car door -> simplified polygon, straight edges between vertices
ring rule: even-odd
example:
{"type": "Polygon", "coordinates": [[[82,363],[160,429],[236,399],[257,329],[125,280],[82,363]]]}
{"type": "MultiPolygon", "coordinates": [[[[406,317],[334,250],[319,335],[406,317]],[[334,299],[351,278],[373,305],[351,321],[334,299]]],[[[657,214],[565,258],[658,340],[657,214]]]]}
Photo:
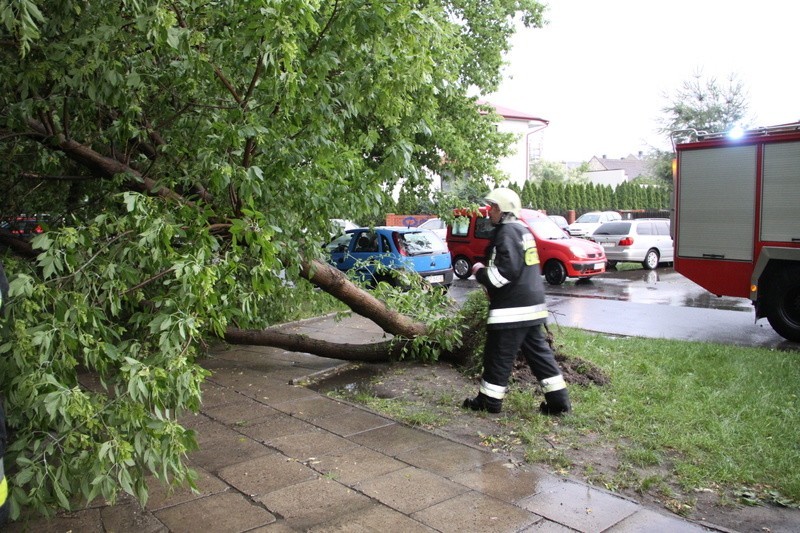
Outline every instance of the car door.
{"type": "Polygon", "coordinates": [[[661,252],[661,261],[666,262],[674,262],[674,245],[672,237],[670,233],[670,224],[669,220],[659,220],[655,222],[655,228],[658,234],[659,244],[659,248],[661,252]]]}

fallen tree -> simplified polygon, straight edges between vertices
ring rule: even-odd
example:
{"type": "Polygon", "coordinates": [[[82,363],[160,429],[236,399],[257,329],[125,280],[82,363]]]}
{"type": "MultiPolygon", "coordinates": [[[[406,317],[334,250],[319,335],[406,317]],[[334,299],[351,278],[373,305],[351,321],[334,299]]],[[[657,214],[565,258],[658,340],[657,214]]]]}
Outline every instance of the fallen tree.
{"type": "Polygon", "coordinates": [[[527,25],[540,25],[543,6],[532,0],[439,0],[432,2],[389,2],[285,0],[281,2],[149,2],[0,0],[0,154],[0,208],[4,215],[47,214],[47,232],[27,243],[0,226],[3,261],[11,277],[11,293],[0,344],[0,382],[13,438],[7,457],[14,517],[26,505],[47,513],[78,499],[114,498],[120,489],[146,501],[145,474],[180,483],[190,479],[183,457],[194,445],[193,435],[176,422],[179,413],[199,408],[200,385],[208,373],[195,363],[210,339],[274,345],[341,358],[343,349],[306,338],[281,335],[269,328],[291,314],[316,285],[381,326],[393,341],[345,351],[365,361],[406,355],[427,358],[449,350],[457,340],[439,308],[421,304],[412,291],[390,303],[358,288],[322,260],[322,244],[331,238],[331,218],[351,218],[367,224],[378,222],[392,204],[391,193],[399,181],[424,185],[431,174],[496,177],[495,163],[508,149],[512,138],[495,130],[492,108],[479,105],[469,91],[474,86],[488,93],[495,89],[517,14],[527,25]],[[83,387],[79,377],[89,371],[99,378],[100,387],[83,387]]]}

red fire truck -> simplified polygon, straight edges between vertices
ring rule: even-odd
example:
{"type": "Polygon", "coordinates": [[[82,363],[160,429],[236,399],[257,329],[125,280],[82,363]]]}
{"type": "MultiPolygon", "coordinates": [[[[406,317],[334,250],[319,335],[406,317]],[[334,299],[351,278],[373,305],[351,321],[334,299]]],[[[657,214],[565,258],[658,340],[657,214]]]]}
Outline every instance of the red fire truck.
{"type": "Polygon", "coordinates": [[[800,342],[800,122],[745,131],[736,137],[726,133],[708,134],[695,132],[675,145],[677,156],[674,177],[672,228],[675,247],[674,269],[715,295],[750,298],[755,308],[756,320],[765,316],[778,334],[791,341],[800,342]]]}

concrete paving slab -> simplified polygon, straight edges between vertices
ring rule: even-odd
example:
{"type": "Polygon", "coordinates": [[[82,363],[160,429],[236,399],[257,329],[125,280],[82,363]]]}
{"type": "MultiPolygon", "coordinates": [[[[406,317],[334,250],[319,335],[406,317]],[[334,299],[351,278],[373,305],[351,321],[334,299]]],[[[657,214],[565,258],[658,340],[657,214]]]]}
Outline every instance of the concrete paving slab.
{"type": "Polygon", "coordinates": [[[664,515],[645,509],[641,509],[617,524],[608,529],[608,533],[699,533],[712,531],[704,527],[681,519],[677,517],[672,517],[664,515]]]}
{"type": "Polygon", "coordinates": [[[575,533],[575,530],[547,519],[542,518],[542,519],[521,531],[520,533],[575,533]]]}
{"type": "Polygon", "coordinates": [[[297,461],[291,459],[280,453],[273,454],[242,462],[223,469],[219,472],[220,478],[251,498],[257,498],[275,490],[295,484],[312,480],[318,477],[317,472],[297,461]]]}
{"type": "Polygon", "coordinates": [[[398,459],[411,465],[431,471],[445,477],[452,477],[462,472],[501,459],[497,455],[467,446],[442,439],[441,441],[431,445],[420,447],[398,455],[398,459]]]}
{"type": "Polygon", "coordinates": [[[427,508],[411,515],[411,517],[439,531],[482,533],[511,532],[517,531],[541,519],[539,516],[497,499],[471,491],[427,508]]]}
{"type": "Polygon", "coordinates": [[[363,481],[356,486],[363,493],[392,508],[409,515],[468,491],[467,488],[430,472],[412,466],[377,477],[363,481]]]}
{"type": "Polygon", "coordinates": [[[277,410],[273,408],[246,397],[242,396],[240,400],[213,407],[203,408],[203,413],[212,419],[217,421],[227,426],[234,426],[241,427],[254,425],[265,420],[266,418],[278,414],[277,410]]]}
{"type": "Polygon", "coordinates": [[[357,411],[354,407],[323,396],[316,395],[279,403],[272,403],[273,407],[282,412],[302,420],[314,422],[320,419],[332,416],[341,415],[345,415],[357,411]]]}
{"type": "Polygon", "coordinates": [[[344,515],[334,522],[310,528],[309,533],[382,533],[391,532],[414,533],[434,533],[435,530],[403,514],[381,505],[377,504],[351,514],[344,515]]]}
{"type": "Polygon", "coordinates": [[[288,380],[276,378],[274,374],[265,374],[244,369],[235,369],[229,368],[215,371],[207,380],[219,385],[235,389],[239,394],[270,405],[304,397],[314,396],[318,393],[307,388],[289,384],[288,380]]]}
{"type": "Polygon", "coordinates": [[[521,507],[548,519],[582,532],[593,532],[604,531],[637,511],[638,504],[575,482],[571,482],[554,477],[540,480],[537,494],[520,502],[521,507]]]}
{"type": "Polygon", "coordinates": [[[380,452],[391,456],[395,456],[413,449],[423,446],[429,446],[440,442],[442,438],[395,423],[351,436],[352,441],[380,452]]]}
{"type": "Polygon", "coordinates": [[[356,434],[378,428],[387,426],[396,423],[392,420],[381,416],[361,409],[354,409],[354,410],[338,415],[329,416],[321,419],[315,420],[314,424],[320,427],[343,437],[350,437],[356,434]]]}
{"type": "Polygon", "coordinates": [[[234,389],[222,386],[207,380],[203,382],[201,387],[202,393],[202,408],[208,408],[240,400],[243,396],[234,389]]]}
{"type": "Polygon", "coordinates": [[[151,513],[142,510],[141,506],[132,499],[126,503],[103,507],[101,510],[101,518],[104,531],[116,533],[165,533],[169,531],[167,527],[151,513]]]}
{"type": "Polygon", "coordinates": [[[358,446],[350,449],[337,452],[328,453],[314,460],[309,462],[309,466],[321,474],[331,478],[345,485],[352,487],[364,480],[374,478],[390,472],[406,468],[407,464],[365,447],[358,446]]]}
{"type": "Polygon", "coordinates": [[[522,499],[530,497],[538,491],[538,483],[542,479],[550,475],[545,472],[529,466],[523,466],[505,461],[496,461],[484,464],[454,476],[450,479],[474,490],[494,497],[510,503],[515,503],[522,499]]]}
{"type": "Polygon", "coordinates": [[[357,444],[327,431],[315,427],[310,432],[287,435],[267,441],[268,445],[282,452],[287,456],[301,461],[305,461],[318,458],[328,453],[338,452],[356,447],[357,444]]]}
{"type": "Polygon", "coordinates": [[[173,488],[161,482],[152,475],[146,479],[149,495],[146,505],[146,511],[152,511],[223,492],[230,490],[228,485],[202,467],[193,467],[198,476],[196,482],[197,492],[192,491],[188,486],[173,488]]]}
{"type": "Polygon", "coordinates": [[[272,512],[282,517],[288,526],[300,531],[304,531],[313,527],[335,522],[341,516],[365,509],[374,504],[369,498],[335,481],[321,478],[314,480],[289,486],[269,493],[257,499],[272,512]]]}
{"type": "Polygon", "coordinates": [[[203,427],[203,431],[199,432],[197,437],[199,449],[191,453],[188,458],[189,464],[207,469],[210,473],[216,473],[221,469],[240,462],[273,453],[274,451],[246,436],[218,423],[214,422],[203,427]]]}
{"type": "Polygon", "coordinates": [[[275,415],[268,417],[257,423],[251,425],[236,427],[235,430],[247,436],[260,443],[266,443],[277,438],[287,435],[299,433],[307,433],[315,429],[314,425],[276,411],[275,415]]]}
{"type": "Polygon", "coordinates": [[[217,494],[164,509],[154,512],[155,516],[168,527],[172,533],[194,533],[211,530],[232,533],[242,532],[274,522],[276,517],[259,505],[247,500],[239,493],[232,492],[217,494]]]}

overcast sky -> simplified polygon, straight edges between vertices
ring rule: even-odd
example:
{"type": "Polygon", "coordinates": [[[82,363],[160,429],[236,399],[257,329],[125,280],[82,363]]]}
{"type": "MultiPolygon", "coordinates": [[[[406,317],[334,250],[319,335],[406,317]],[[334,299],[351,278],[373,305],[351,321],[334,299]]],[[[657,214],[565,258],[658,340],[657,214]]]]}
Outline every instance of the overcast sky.
{"type": "Polygon", "coordinates": [[[747,91],[754,126],[765,126],[800,120],[800,69],[797,53],[800,48],[800,1],[788,0],[545,0],[550,6],[545,17],[551,22],[543,29],[522,29],[514,38],[505,73],[505,79],[498,92],[485,98],[491,102],[549,120],[550,124],[544,131],[544,159],[558,161],[585,161],[596,155],[617,158],[654,148],[669,148],[669,140],[655,131],[672,94],[698,70],[723,82],[734,73],[747,91]]]}

